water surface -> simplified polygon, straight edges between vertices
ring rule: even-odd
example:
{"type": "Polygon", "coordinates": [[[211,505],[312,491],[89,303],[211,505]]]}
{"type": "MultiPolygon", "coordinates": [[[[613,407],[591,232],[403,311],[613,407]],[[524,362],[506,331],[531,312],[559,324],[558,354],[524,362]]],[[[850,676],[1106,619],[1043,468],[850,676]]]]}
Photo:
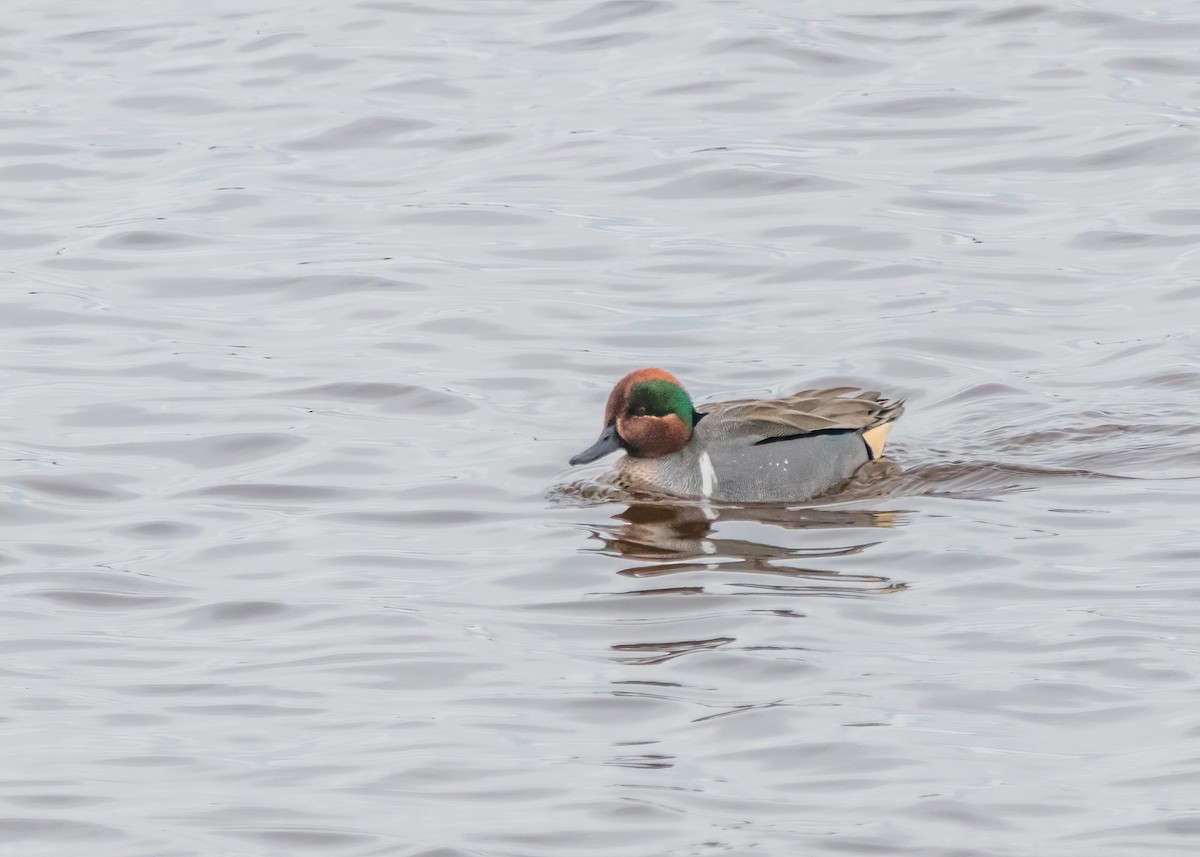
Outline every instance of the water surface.
{"type": "Polygon", "coordinates": [[[455,857],[867,854],[936,857],[1192,855],[1200,830],[1198,438],[1200,182],[1200,17],[1193,4],[820,3],[632,0],[361,2],[290,7],[249,2],[16,6],[0,32],[3,353],[0,690],[0,840],[27,856],[389,855],[455,857]],[[594,439],[609,386],[627,370],[653,364],[675,372],[698,400],[780,394],[816,384],[862,384],[910,403],[890,442],[895,467],[860,489],[811,507],[739,509],[622,502],[565,460],[594,439]]]}

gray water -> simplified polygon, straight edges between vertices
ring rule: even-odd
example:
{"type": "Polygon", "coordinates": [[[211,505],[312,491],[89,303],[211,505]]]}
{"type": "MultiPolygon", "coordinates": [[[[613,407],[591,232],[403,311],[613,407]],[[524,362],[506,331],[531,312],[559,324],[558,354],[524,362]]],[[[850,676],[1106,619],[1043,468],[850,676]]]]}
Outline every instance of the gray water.
{"type": "Polygon", "coordinates": [[[502,0],[301,4],[10,3],[0,33],[0,205],[3,495],[0,510],[0,850],[9,855],[388,855],[447,857],[754,855],[912,855],[922,857],[1193,855],[1200,837],[1200,579],[1197,572],[1200,378],[1200,11],[1194,3],[1058,3],[502,0]],[[602,486],[606,465],[569,469],[565,459],[593,442],[611,383],[641,365],[672,370],[699,400],[779,394],[818,384],[860,384],[909,401],[890,446],[894,466],[823,504],[719,511],[628,501],[602,486]]]}

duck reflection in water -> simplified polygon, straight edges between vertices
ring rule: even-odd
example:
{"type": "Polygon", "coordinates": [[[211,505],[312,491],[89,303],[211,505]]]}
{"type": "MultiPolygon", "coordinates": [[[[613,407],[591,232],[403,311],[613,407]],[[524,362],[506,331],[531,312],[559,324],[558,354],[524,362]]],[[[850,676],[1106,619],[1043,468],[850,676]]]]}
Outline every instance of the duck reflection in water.
{"type": "Polygon", "coordinates": [[[716,537],[714,530],[720,522],[745,521],[793,530],[889,528],[903,522],[904,512],[783,507],[779,506],[714,507],[707,504],[662,503],[635,503],[614,517],[615,524],[588,527],[603,546],[596,551],[607,555],[646,562],[620,570],[619,575],[641,579],[685,575],[677,586],[635,590],[627,594],[701,594],[707,590],[690,576],[720,574],[724,592],[732,594],[862,597],[905,589],[905,584],[878,575],[850,574],[812,566],[813,561],[862,554],[880,541],[857,541],[837,547],[795,548],[742,539],[716,537]],[[750,574],[761,578],[757,581],[729,578],[750,574]]]}

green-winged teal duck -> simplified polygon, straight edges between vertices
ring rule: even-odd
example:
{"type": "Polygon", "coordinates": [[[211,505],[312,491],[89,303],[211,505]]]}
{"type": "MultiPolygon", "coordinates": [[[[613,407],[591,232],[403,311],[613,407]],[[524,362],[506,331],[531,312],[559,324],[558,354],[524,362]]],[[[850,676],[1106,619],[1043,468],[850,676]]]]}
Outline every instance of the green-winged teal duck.
{"type": "Polygon", "coordinates": [[[618,483],[631,489],[731,502],[780,502],[808,500],[842,485],[863,463],[880,457],[893,422],[903,413],[903,402],[887,402],[877,393],[846,387],[802,391],[782,398],[767,400],[739,400],[695,406],[677,378],[658,368],[636,370],[619,380],[607,399],[604,428],[595,444],[569,461],[572,465],[588,463],[620,448],[628,454],[618,462],[618,483]]]}

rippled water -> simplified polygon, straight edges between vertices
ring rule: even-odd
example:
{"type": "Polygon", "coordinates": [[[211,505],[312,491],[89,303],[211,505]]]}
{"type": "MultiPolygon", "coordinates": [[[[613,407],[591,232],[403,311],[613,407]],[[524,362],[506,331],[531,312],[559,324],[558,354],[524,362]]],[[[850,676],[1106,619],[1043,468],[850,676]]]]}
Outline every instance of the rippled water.
{"type": "Polygon", "coordinates": [[[372,2],[283,5],[248,3],[20,4],[0,31],[3,410],[0,841],[18,855],[402,855],[444,857],[881,854],[931,857],[1192,854],[1200,835],[1200,537],[1197,533],[1200,288],[1200,14],[1194,4],[827,3],[627,0],[372,2]],[[595,439],[609,385],[644,364],[673,370],[699,400],[781,393],[822,383],[864,384],[910,402],[890,446],[895,462],[827,504],[786,509],[623,503],[565,460],[595,439]]]}

